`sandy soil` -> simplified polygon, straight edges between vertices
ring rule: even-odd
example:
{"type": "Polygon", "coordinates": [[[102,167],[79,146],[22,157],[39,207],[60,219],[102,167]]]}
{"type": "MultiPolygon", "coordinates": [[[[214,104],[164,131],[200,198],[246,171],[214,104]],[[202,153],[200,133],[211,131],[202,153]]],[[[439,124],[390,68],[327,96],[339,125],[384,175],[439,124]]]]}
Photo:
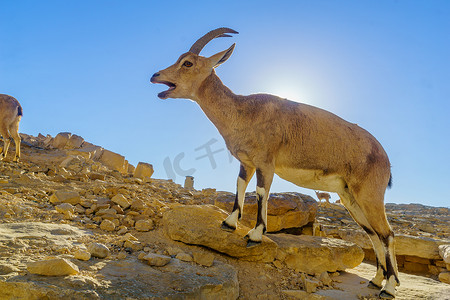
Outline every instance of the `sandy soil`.
{"type": "MultiPolygon", "coordinates": [[[[325,296],[331,299],[343,299],[347,300],[360,299],[377,299],[378,291],[367,287],[368,281],[372,278],[376,271],[376,267],[367,263],[362,263],[356,268],[342,272],[340,276],[334,278],[336,287],[341,290],[322,290],[317,292],[317,294],[325,296]],[[340,283],[336,281],[341,281],[340,283]]],[[[446,300],[450,299],[450,285],[422,276],[414,275],[400,272],[399,276],[401,284],[397,289],[396,300],[427,299],[433,299],[446,300]]]]}

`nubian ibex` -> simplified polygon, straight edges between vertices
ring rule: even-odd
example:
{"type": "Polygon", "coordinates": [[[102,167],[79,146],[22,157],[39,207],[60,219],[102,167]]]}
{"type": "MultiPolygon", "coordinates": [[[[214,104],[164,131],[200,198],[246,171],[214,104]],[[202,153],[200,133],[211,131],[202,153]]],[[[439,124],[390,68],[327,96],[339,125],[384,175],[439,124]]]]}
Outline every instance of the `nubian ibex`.
{"type": "Polygon", "coordinates": [[[314,191],[316,192],[315,193],[319,201],[319,205],[321,202],[321,200],[326,200],[326,203],[329,204],[331,203],[329,201],[331,197],[329,193],[323,192],[314,191]]]}
{"type": "Polygon", "coordinates": [[[15,155],[13,161],[18,162],[20,157],[20,149],[21,139],[19,133],[19,125],[21,118],[23,114],[22,108],[19,102],[13,97],[4,94],[0,94],[0,134],[2,135],[4,144],[1,152],[0,153],[0,160],[3,160],[7,155],[8,149],[10,145],[10,139],[11,135],[15,143],[15,155]]]}
{"type": "Polygon", "coordinates": [[[151,82],[165,84],[170,88],[158,94],[160,99],[175,98],[187,98],[196,101],[206,115],[217,128],[224,139],[229,150],[240,162],[240,170],[237,182],[237,192],[233,212],[222,222],[222,227],[227,230],[236,229],[238,219],[242,217],[246,186],[256,171],[258,210],[256,226],[247,235],[247,246],[254,246],[261,242],[267,226],[267,207],[269,192],[274,174],[302,187],[338,193],[343,203],[357,223],[366,231],[372,241],[377,258],[378,264],[376,276],[370,281],[370,286],[380,288],[386,277],[386,283],[379,294],[386,298],[394,297],[396,286],[399,282],[393,239],[394,235],[385,215],[384,196],[386,188],[391,185],[390,163],[387,155],[380,143],[368,132],[360,127],[320,108],[292,101],[268,94],[256,94],[247,96],[237,95],[224,85],[216,74],[215,68],[226,61],[232,54],[235,44],[226,50],[209,57],[199,56],[200,52],[207,43],[217,37],[229,36],[238,32],[228,28],[219,28],[209,32],[194,43],[188,52],[181,55],[173,65],[154,74],[151,78],[151,82]]]}

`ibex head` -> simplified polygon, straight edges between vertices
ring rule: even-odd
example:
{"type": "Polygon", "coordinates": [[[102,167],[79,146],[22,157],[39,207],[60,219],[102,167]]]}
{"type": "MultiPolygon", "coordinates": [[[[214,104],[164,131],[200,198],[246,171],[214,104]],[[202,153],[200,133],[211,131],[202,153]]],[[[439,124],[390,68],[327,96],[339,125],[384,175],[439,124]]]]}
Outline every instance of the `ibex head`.
{"type": "Polygon", "coordinates": [[[191,99],[195,98],[196,91],[203,81],[210,75],[214,68],[226,61],[231,55],[234,49],[235,44],[226,50],[218,53],[209,57],[199,56],[200,52],[207,43],[213,39],[219,37],[230,37],[227,33],[239,33],[229,28],[219,28],[209,32],[195,42],[189,51],[181,55],[175,64],[154,74],[150,81],[156,83],[166,84],[169,89],[158,94],[158,97],[162,99],[173,98],[187,98],[191,99]]]}

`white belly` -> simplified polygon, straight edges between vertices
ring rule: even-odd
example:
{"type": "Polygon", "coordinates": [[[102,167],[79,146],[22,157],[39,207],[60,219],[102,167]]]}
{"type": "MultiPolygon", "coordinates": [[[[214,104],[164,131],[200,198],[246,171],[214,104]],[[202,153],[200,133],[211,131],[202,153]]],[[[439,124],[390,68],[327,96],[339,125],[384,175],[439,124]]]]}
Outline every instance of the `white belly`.
{"type": "Polygon", "coordinates": [[[322,170],[310,170],[287,168],[279,168],[274,171],[278,176],[301,187],[318,190],[339,193],[344,191],[346,183],[341,176],[334,174],[324,175],[322,170]]]}

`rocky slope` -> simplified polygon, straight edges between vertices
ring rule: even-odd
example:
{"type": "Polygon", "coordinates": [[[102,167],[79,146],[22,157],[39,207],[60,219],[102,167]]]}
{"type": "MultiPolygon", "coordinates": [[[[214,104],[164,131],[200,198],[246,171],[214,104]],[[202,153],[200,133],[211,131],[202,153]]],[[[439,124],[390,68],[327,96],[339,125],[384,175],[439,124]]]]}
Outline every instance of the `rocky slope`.
{"type": "MultiPolygon", "coordinates": [[[[244,218],[235,233],[220,230],[220,224],[234,199],[232,194],[208,189],[202,190],[186,189],[170,181],[151,178],[154,169],[147,163],[140,163],[135,167],[127,163],[125,157],[84,141],[81,137],[63,132],[55,137],[23,135],[22,160],[18,164],[6,161],[0,162],[0,299],[197,299],[373,299],[378,292],[365,287],[375,272],[370,264],[360,262],[365,257],[368,263],[374,258],[367,239],[340,204],[318,205],[311,197],[295,193],[274,194],[269,205],[269,233],[260,246],[246,249],[243,237],[253,224],[256,214],[253,194],[249,193],[244,218]]],[[[450,294],[449,275],[450,264],[449,213],[448,208],[433,208],[420,205],[403,205],[387,204],[387,214],[398,236],[396,241],[399,264],[405,273],[401,274],[402,285],[398,290],[398,299],[426,298],[431,299],[444,299],[450,294]]]]}

